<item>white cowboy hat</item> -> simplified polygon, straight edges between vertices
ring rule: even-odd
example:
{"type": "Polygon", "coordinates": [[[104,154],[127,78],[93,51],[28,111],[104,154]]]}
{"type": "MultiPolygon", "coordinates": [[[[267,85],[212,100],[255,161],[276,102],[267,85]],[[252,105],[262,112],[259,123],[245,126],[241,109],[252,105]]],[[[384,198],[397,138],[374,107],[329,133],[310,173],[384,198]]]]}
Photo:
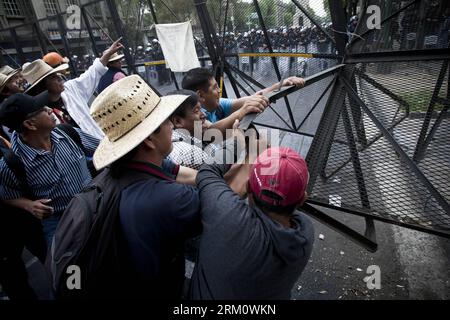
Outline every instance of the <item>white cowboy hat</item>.
{"type": "Polygon", "coordinates": [[[0,68],[0,74],[9,75],[13,73],[15,74],[21,71],[21,69],[20,68],[16,69],[14,69],[8,65],[6,65],[0,68]]]}
{"type": "Polygon", "coordinates": [[[52,74],[60,72],[69,68],[69,64],[63,64],[55,68],[53,68],[41,59],[37,59],[31,63],[22,70],[22,75],[27,81],[30,85],[25,92],[27,92],[35,86],[42,80],[46,77],[52,74]]]}
{"type": "Polygon", "coordinates": [[[105,134],[104,138],[100,143],[94,154],[93,160],[95,168],[99,170],[111,164],[125,155],[136,147],[156,130],[188,97],[187,95],[171,95],[163,97],[159,97],[146,83],[139,75],[131,75],[120,80],[114,83],[101,92],[93,102],[91,108],[91,115],[105,134]]]}
{"type": "Polygon", "coordinates": [[[14,70],[8,74],[0,73],[0,92],[2,92],[4,88],[8,81],[9,80],[18,73],[20,72],[20,69],[16,69],[14,70]]]}
{"type": "Polygon", "coordinates": [[[123,58],[124,56],[124,54],[120,54],[120,55],[116,53],[114,53],[108,61],[109,62],[111,62],[119,60],[123,58]]]}

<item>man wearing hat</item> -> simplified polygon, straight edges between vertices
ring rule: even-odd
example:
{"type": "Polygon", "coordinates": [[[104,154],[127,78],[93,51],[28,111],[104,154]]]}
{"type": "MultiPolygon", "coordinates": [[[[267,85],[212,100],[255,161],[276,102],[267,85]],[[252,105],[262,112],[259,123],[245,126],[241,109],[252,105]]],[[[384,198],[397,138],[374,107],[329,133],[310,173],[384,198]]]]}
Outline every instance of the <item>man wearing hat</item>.
{"type": "Polygon", "coordinates": [[[197,189],[184,183],[194,184],[196,171],[185,167],[181,167],[166,159],[172,149],[172,134],[173,126],[168,117],[189,97],[185,95],[171,95],[160,97],[137,75],[132,75],[110,85],[94,100],[91,110],[92,116],[105,133],[105,137],[95,152],[93,160],[96,168],[100,169],[110,166],[110,171],[114,178],[136,171],[148,174],[148,179],[136,182],[122,190],[119,210],[121,227],[129,250],[129,254],[139,280],[134,291],[128,294],[142,294],[141,298],[179,298],[184,280],[184,268],[183,245],[186,238],[199,232],[200,225],[199,212],[199,202],[197,189]]]}
{"type": "Polygon", "coordinates": [[[32,195],[26,194],[20,180],[15,175],[5,162],[4,157],[0,161],[0,199],[9,205],[26,211],[42,221],[43,230],[49,246],[57,224],[65,208],[75,194],[81,191],[92,179],[86,162],[86,156],[92,156],[99,142],[96,138],[77,129],[84,148],[83,150],[64,132],[56,128],[56,117],[48,106],[49,96],[46,91],[35,97],[24,94],[16,94],[6,99],[0,106],[0,123],[14,130],[11,139],[11,148],[23,164],[26,175],[26,184],[32,195]]]}
{"type": "Polygon", "coordinates": [[[40,59],[34,61],[21,72],[30,85],[26,93],[34,96],[48,89],[50,103],[47,105],[53,109],[60,122],[71,124],[78,127],[83,131],[99,138],[103,138],[103,133],[96,123],[89,115],[89,102],[101,78],[107,71],[106,65],[113,54],[115,54],[122,46],[117,39],[104,53],[102,57],[95,59],[93,63],[89,69],[77,78],[65,82],[61,76],[60,73],[69,68],[68,64],[62,64],[55,68],[53,68],[40,59]]]}
{"type": "Polygon", "coordinates": [[[114,53],[108,61],[107,68],[108,66],[108,70],[102,77],[97,88],[97,92],[100,93],[107,87],[113,83],[127,76],[122,69],[122,60],[124,56],[123,54],[118,55],[120,54],[114,53]]]}
{"type": "Polygon", "coordinates": [[[22,69],[14,69],[8,66],[5,66],[0,69],[0,103],[7,97],[16,93],[20,93],[24,91],[22,84],[22,77],[20,73],[22,69]]]}
{"type": "Polygon", "coordinates": [[[200,193],[201,213],[203,228],[197,262],[192,276],[190,294],[192,299],[250,299],[254,300],[277,299],[290,299],[290,292],[309,259],[313,242],[313,225],[305,215],[294,210],[305,201],[309,175],[306,163],[293,149],[280,147],[267,149],[259,155],[251,168],[247,187],[248,203],[231,190],[223,178],[230,166],[226,164],[203,165],[197,175],[197,185],[200,193]]]}
{"type": "MultiPolygon", "coordinates": [[[[23,82],[23,78],[20,73],[21,69],[14,69],[7,65],[0,68],[0,103],[8,97],[16,93],[20,93],[24,91],[23,82]]],[[[3,139],[10,140],[10,133],[8,128],[1,126],[0,129],[0,135],[3,139]]]]}

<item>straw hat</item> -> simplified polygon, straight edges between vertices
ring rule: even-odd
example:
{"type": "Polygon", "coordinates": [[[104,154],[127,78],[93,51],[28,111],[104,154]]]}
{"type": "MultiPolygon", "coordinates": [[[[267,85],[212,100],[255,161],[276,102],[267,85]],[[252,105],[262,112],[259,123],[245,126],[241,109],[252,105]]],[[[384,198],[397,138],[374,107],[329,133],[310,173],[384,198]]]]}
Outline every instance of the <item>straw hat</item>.
{"type": "Polygon", "coordinates": [[[37,59],[31,63],[22,70],[22,76],[26,79],[30,86],[25,92],[27,92],[36,85],[42,80],[46,77],[52,74],[60,72],[69,68],[68,64],[63,64],[55,68],[53,68],[41,59],[37,59]]]}
{"type": "Polygon", "coordinates": [[[93,102],[91,108],[91,115],[105,134],[105,138],[100,143],[94,154],[93,161],[97,170],[104,168],[125,155],[136,147],[158,128],[188,97],[187,95],[171,95],[163,97],[159,97],[146,83],[139,75],[131,75],[120,80],[114,83],[101,92],[93,102]]]}
{"type": "Polygon", "coordinates": [[[2,74],[9,75],[13,73],[15,74],[19,72],[20,72],[20,68],[18,69],[14,69],[8,65],[6,65],[0,68],[0,74],[2,74]]]}
{"type": "Polygon", "coordinates": [[[15,75],[20,72],[20,69],[15,69],[17,70],[14,70],[8,74],[0,73],[0,92],[2,92],[4,88],[8,81],[9,80],[15,75]]]}
{"type": "Polygon", "coordinates": [[[114,53],[108,61],[108,62],[112,62],[122,59],[124,56],[124,54],[120,54],[120,55],[116,53],[114,53]]]}

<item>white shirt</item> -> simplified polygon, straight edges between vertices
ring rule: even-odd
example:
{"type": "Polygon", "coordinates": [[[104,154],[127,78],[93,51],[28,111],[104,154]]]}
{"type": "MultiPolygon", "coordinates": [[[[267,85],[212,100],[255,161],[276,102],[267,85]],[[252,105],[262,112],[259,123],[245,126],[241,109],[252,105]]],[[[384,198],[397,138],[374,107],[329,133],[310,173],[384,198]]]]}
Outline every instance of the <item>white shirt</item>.
{"type": "Polygon", "coordinates": [[[68,81],[64,83],[65,90],[61,94],[64,105],[72,119],[77,123],[81,130],[92,135],[97,138],[101,139],[105,136],[100,128],[90,115],[90,108],[88,103],[98,85],[101,77],[107,72],[108,68],[101,63],[98,57],[89,68],[77,78],[68,81]]]}

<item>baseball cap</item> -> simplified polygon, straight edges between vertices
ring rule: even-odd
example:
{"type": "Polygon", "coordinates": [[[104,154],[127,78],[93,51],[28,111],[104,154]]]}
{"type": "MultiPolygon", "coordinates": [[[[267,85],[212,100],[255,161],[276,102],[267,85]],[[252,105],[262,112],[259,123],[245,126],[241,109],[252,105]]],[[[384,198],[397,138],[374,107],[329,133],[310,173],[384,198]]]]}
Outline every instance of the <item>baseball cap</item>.
{"type": "Polygon", "coordinates": [[[263,153],[260,154],[252,166],[249,179],[249,185],[253,194],[259,201],[272,206],[287,207],[302,201],[309,181],[309,174],[306,162],[298,153],[289,148],[283,147],[266,149],[263,153]]]}
{"type": "Polygon", "coordinates": [[[49,92],[45,91],[40,94],[34,97],[26,94],[21,93],[15,94],[7,98],[1,103],[0,108],[0,123],[11,129],[15,130],[19,129],[22,124],[27,118],[28,115],[34,112],[38,111],[48,105],[48,93],[49,92]]]}

